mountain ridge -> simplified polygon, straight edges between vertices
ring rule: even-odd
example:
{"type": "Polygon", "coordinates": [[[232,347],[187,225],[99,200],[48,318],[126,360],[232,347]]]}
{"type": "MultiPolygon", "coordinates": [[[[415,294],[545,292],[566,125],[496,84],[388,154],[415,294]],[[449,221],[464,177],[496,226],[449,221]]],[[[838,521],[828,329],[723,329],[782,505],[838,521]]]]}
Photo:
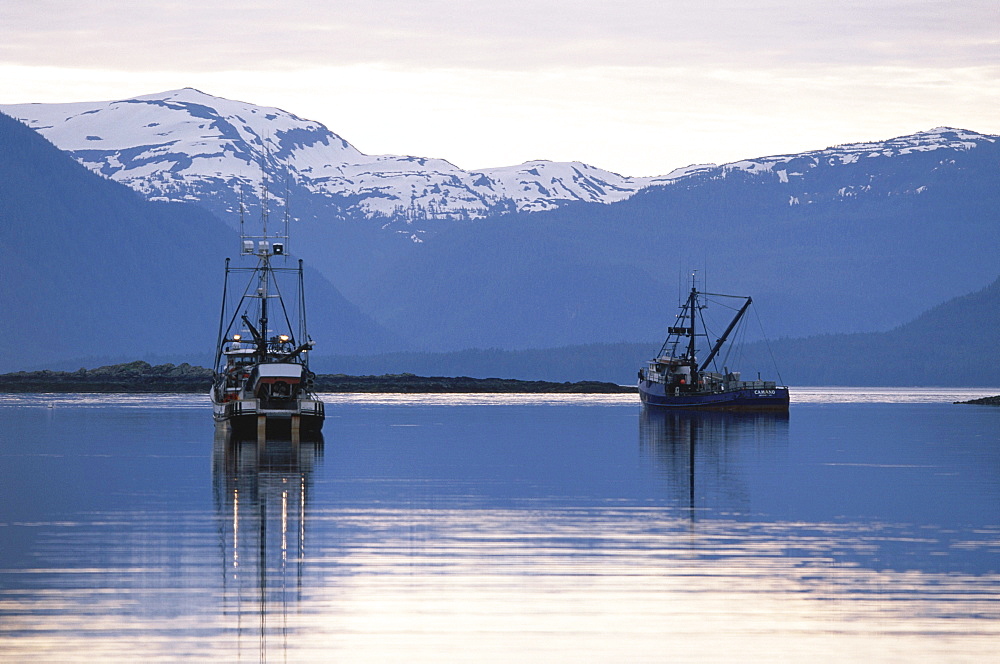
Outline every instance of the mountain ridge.
{"type": "MultiPolygon", "coordinates": [[[[531,349],[657,338],[674,310],[669,302],[682,276],[697,268],[722,290],[750,294],[767,310],[768,333],[789,337],[887,330],[952,297],[975,290],[995,278],[1000,234],[1000,143],[996,137],[944,126],[886,141],[853,143],[802,153],[691,167],[607,204],[568,199],[547,210],[519,209],[511,201],[473,219],[411,215],[406,209],[371,218],[360,213],[359,201],[389,196],[377,187],[351,196],[312,193],[299,182],[290,182],[290,196],[282,190],[281,163],[269,162],[272,213],[289,212],[296,225],[289,248],[319,270],[357,308],[415,352],[444,352],[467,348],[531,349]]],[[[80,146],[121,139],[108,163],[133,177],[140,188],[169,184],[174,195],[196,202],[236,228],[241,220],[239,195],[250,187],[220,166],[243,163],[245,181],[259,177],[257,158],[295,155],[298,172],[319,173],[328,162],[353,158],[349,144],[317,124],[276,110],[227,101],[247,112],[196,104],[216,99],[192,91],[183,99],[125,101],[113,105],[122,122],[100,125],[122,131],[118,138],[74,125],[72,133],[80,146]],[[208,136],[191,154],[179,149],[145,150],[130,133],[136,126],[151,136],[166,131],[168,117],[181,124],[190,143],[208,136]],[[243,124],[214,125],[218,117],[256,117],[254,135],[227,144],[218,137],[238,135],[243,124]],[[267,140],[267,127],[285,132],[273,149],[253,153],[256,138],[267,140]],[[181,175],[193,164],[207,177],[193,190],[181,175]],[[334,157],[325,161],[309,150],[320,142],[334,157]]],[[[453,168],[445,162],[412,157],[380,162],[383,182],[410,168],[424,183],[435,174],[422,168],[453,168]]],[[[69,116],[91,120],[111,111],[75,106],[69,116]]],[[[35,104],[35,116],[47,108],[65,121],[66,110],[35,104]]],[[[82,348],[74,357],[109,355],[82,348]]]]}
{"type": "MultiPolygon", "coordinates": [[[[540,212],[579,202],[612,204],[650,187],[681,183],[695,177],[724,178],[733,173],[768,174],[788,185],[813,168],[943,149],[972,149],[985,142],[996,142],[998,137],[945,126],[885,140],[843,144],[799,153],[750,158],[724,164],[699,164],[674,169],[663,175],[644,177],[624,176],[580,162],[556,162],[540,159],[517,165],[464,171],[445,159],[394,155],[366,155],[324,125],[279,109],[219,98],[189,87],[114,101],[3,105],[0,110],[24,121],[94,171],[129,186],[151,199],[201,202],[222,218],[237,211],[240,196],[259,203],[260,168],[269,172],[273,186],[294,188],[294,196],[324,199],[327,217],[381,220],[387,228],[420,243],[427,235],[427,222],[438,220],[466,221],[515,212],[540,212]]],[[[840,188],[839,196],[857,195],[855,184],[840,188]]],[[[807,203],[808,195],[790,194],[790,204],[807,203]]]]}
{"type": "Polygon", "coordinates": [[[473,219],[505,211],[551,209],[563,201],[617,201],[654,180],[647,178],[628,178],[578,162],[530,161],[520,165],[465,171],[443,159],[393,155],[367,156],[321,124],[278,109],[218,98],[189,88],[107,102],[77,102],[65,104],[25,104],[0,106],[0,110],[24,121],[93,170],[134,188],[149,198],[173,200],[202,200],[222,188],[229,191],[224,209],[232,212],[241,187],[253,199],[260,164],[273,175],[290,177],[303,194],[324,197],[341,217],[379,219],[401,217],[409,221],[432,219],[473,219]]]}
{"type": "MultiPolygon", "coordinates": [[[[788,385],[828,386],[833,385],[881,387],[896,386],[952,387],[965,386],[1000,387],[1000,364],[996,359],[996,348],[1000,346],[1000,277],[984,288],[953,298],[930,308],[906,323],[887,331],[850,334],[830,334],[752,342],[736,351],[738,366],[748,376],[760,371],[767,376],[778,374],[788,385]]],[[[443,353],[404,352],[364,356],[315,357],[317,367],[349,373],[382,373],[391,370],[424,374],[436,372],[483,377],[509,377],[538,380],[594,380],[633,384],[636,370],[656,353],[659,342],[638,342],[520,350],[472,349],[443,353]]]]}

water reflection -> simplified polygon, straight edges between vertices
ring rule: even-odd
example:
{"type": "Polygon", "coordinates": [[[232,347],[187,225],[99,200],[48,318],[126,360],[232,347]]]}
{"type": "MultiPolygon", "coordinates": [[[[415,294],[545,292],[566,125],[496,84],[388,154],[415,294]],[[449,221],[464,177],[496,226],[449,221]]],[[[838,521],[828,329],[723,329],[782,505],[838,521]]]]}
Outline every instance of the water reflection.
{"type": "Polygon", "coordinates": [[[269,441],[266,447],[211,436],[205,414],[169,397],[103,407],[95,397],[50,408],[0,407],[0,661],[83,661],[558,662],[679,661],[993,661],[1000,638],[1000,444],[1000,410],[919,403],[805,403],[784,417],[641,412],[635,403],[521,401],[489,405],[459,394],[453,405],[403,398],[371,404],[356,396],[337,404],[337,445],[269,441]]]}
{"type": "Polygon", "coordinates": [[[749,499],[742,474],[746,472],[743,455],[747,451],[766,454],[788,447],[788,413],[748,413],[709,411],[675,411],[643,407],[639,420],[639,441],[642,454],[652,461],[676,504],[689,508],[692,520],[696,509],[721,508],[748,511],[749,499]]]}
{"type": "Polygon", "coordinates": [[[222,597],[221,611],[230,633],[235,633],[237,650],[240,654],[256,648],[263,662],[271,648],[288,651],[290,608],[302,598],[306,556],[308,511],[313,475],[323,456],[322,436],[302,441],[267,440],[265,444],[236,438],[220,427],[216,432],[213,451],[213,484],[221,555],[222,597]]]}

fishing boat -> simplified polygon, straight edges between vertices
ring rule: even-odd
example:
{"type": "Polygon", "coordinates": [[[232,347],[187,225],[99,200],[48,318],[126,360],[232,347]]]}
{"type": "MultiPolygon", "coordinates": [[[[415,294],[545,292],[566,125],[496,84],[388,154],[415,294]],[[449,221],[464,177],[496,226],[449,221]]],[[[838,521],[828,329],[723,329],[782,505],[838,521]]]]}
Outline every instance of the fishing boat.
{"type": "Polygon", "coordinates": [[[681,305],[676,324],[668,328],[668,336],[654,359],[639,371],[638,389],[642,404],[659,408],[769,411],[787,411],[789,406],[789,388],[771,380],[742,380],[741,373],[724,366],[722,372],[714,370],[721,351],[746,314],[752,303],[752,297],[728,295],[698,291],[692,276],[692,288],[686,300],[681,305]],[[709,333],[702,313],[709,298],[724,298],[742,301],[729,324],[711,347],[702,361],[697,358],[698,340],[703,337],[706,347],[710,341],[709,333]]]}
{"type": "Polygon", "coordinates": [[[235,267],[227,257],[211,400],[215,422],[227,424],[236,435],[254,434],[260,439],[268,435],[280,436],[291,435],[293,441],[302,434],[319,433],[325,418],[324,404],[313,391],[314,374],[308,369],[308,354],[315,344],[307,333],[303,281],[303,265],[301,260],[293,267],[287,267],[287,217],[283,234],[268,234],[266,211],[263,216],[263,234],[250,236],[243,232],[242,207],[241,203],[241,258],[249,264],[235,267]],[[287,302],[282,296],[281,285],[289,286],[291,281],[296,295],[287,302]],[[230,293],[231,282],[242,276],[243,290],[230,293]]]}

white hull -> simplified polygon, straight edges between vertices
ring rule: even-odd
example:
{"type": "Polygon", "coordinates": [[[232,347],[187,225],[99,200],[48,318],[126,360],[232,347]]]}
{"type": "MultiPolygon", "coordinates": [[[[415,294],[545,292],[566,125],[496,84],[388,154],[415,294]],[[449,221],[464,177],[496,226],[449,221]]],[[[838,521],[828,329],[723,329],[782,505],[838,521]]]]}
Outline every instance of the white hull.
{"type": "Polygon", "coordinates": [[[300,398],[281,404],[281,408],[271,407],[262,407],[260,399],[237,399],[220,403],[213,400],[213,414],[215,421],[228,423],[234,431],[257,431],[261,426],[271,430],[280,429],[305,432],[319,432],[322,428],[325,417],[324,403],[317,399],[300,398]]]}

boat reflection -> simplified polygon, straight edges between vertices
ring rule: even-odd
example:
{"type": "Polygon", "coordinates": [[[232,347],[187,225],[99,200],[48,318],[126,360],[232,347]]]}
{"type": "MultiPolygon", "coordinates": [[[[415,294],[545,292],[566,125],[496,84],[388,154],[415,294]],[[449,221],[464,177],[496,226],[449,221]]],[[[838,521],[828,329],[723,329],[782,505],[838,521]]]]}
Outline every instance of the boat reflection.
{"type": "Polygon", "coordinates": [[[639,424],[639,439],[642,455],[651,460],[668,487],[676,503],[691,510],[692,520],[696,509],[746,510],[749,506],[749,493],[745,483],[746,465],[756,458],[788,447],[788,412],[745,412],[668,410],[644,407],[641,412],[639,424]]]}
{"type": "Polygon", "coordinates": [[[236,638],[238,652],[259,653],[262,662],[271,648],[287,653],[289,632],[289,608],[301,599],[306,556],[307,518],[313,473],[324,457],[322,435],[298,441],[267,440],[266,445],[233,437],[227,430],[220,428],[216,431],[213,454],[213,484],[222,562],[223,588],[222,612],[229,632],[236,638]]]}

